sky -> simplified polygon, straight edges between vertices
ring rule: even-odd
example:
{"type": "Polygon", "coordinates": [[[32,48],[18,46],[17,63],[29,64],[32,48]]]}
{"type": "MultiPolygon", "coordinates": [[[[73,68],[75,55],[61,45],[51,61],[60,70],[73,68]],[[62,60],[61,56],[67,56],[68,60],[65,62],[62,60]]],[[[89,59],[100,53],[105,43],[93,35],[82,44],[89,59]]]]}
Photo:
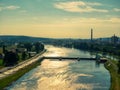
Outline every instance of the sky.
{"type": "Polygon", "coordinates": [[[91,28],[93,29],[94,33],[94,38],[109,37],[113,36],[113,34],[114,34],[120,37],[120,0],[0,0],[0,35],[19,35],[32,36],[39,37],[58,38],[90,38],[90,32],[91,28]]]}

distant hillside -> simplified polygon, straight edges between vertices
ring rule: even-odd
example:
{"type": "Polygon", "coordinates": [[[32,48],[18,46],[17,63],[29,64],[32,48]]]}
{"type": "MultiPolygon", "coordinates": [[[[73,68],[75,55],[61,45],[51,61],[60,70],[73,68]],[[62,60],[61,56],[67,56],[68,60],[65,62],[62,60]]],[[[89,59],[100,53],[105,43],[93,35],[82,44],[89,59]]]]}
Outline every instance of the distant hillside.
{"type": "Polygon", "coordinates": [[[41,38],[37,37],[23,36],[19,36],[5,35],[1,35],[0,37],[0,41],[7,42],[14,42],[12,43],[17,42],[31,42],[42,41],[46,41],[50,39],[48,38],[42,38],[40,37],[41,38]]]}
{"type": "MultiPolygon", "coordinates": [[[[64,38],[59,39],[61,38],[57,39],[47,38],[37,37],[23,36],[7,35],[0,35],[0,42],[7,42],[11,43],[20,42],[35,42],[40,41],[44,43],[49,43],[47,44],[51,43],[55,43],[61,41],[67,42],[80,41],[89,41],[92,39],[72,39],[68,38],[62,39],[64,38]]],[[[108,38],[101,38],[102,42],[103,41],[107,42],[111,40],[111,37],[106,37],[108,38]]],[[[100,38],[95,38],[97,39],[93,39],[95,40],[99,40],[100,38]]],[[[120,37],[119,40],[120,42],[120,37]]]]}

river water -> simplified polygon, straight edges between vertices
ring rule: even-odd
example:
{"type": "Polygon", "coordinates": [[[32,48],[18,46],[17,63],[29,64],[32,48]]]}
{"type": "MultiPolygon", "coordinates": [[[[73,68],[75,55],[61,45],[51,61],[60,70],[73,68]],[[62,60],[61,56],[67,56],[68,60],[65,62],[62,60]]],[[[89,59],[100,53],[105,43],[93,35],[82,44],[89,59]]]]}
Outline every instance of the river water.
{"type": "MultiPolygon", "coordinates": [[[[33,69],[24,75],[11,85],[12,86],[7,87],[7,90],[109,90],[110,84],[110,77],[109,72],[105,69],[103,64],[98,64],[94,61],[83,60],[79,61],[75,60],[64,60],[60,61],[56,59],[57,60],[48,59],[46,59],[42,61],[41,65],[33,69]]],[[[46,56],[57,56],[82,57],[94,57],[88,52],[81,51],[76,49],[69,49],[67,48],[50,46],[46,46],[47,50],[47,52],[43,55],[46,56]]]]}

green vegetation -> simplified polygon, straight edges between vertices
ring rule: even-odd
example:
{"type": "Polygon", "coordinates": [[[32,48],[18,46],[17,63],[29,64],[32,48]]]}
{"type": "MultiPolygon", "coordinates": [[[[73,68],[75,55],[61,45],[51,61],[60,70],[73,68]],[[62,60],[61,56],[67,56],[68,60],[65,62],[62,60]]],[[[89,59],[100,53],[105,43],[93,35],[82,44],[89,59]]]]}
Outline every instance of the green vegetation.
{"type": "MultiPolygon", "coordinates": [[[[2,44],[0,44],[0,69],[1,69],[7,66],[13,66],[21,62],[29,59],[33,57],[34,55],[35,57],[39,54],[37,53],[42,53],[44,50],[44,45],[42,43],[38,42],[30,43],[31,42],[27,43],[29,42],[17,43],[12,43],[2,42],[2,44]]],[[[12,74],[7,76],[7,77],[0,79],[0,82],[3,82],[1,83],[0,84],[0,90],[4,89],[7,86],[11,84],[11,82],[15,81],[16,80],[26,73],[27,72],[35,67],[40,64],[40,60],[39,62],[32,63],[32,64],[27,66],[12,74]]]]}
{"type": "Polygon", "coordinates": [[[109,54],[113,56],[113,55],[118,56],[120,56],[120,44],[117,44],[115,45],[111,43],[102,43],[104,44],[93,42],[94,43],[86,42],[75,42],[71,45],[67,45],[67,46],[71,46],[69,47],[74,46],[74,48],[84,50],[92,51],[99,52],[103,52],[105,54],[109,54]]]}
{"type": "Polygon", "coordinates": [[[3,64],[3,60],[1,58],[0,60],[0,69],[4,68],[3,64]]]}
{"type": "Polygon", "coordinates": [[[24,42],[14,43],[10,43],[4,42],[3,44],[3,41],[1,46],[0,44],[0,53],[1,51],[0,55],[0,59],[3,59],[3,62],[0,62],[0,66],[11,66],[15,65],[20,62],[28,59],[34,56],[38,53],[39,53],[44,50],[44,45],[40,42],[33,42],[35,43],[28,42],[24,42]]]}
{"type": "Polygon", "coordinates": [[[15,81],[29,71],[39,65],[41,64],[39,63],[43,61],[41,60],[39,61],[34,63],[25,67],[26,68],[23,68],[11,75],[0,80],[0,82],[3,82],[1,83],[0,84],[0,90],[2,90],[6,87],[12,83],[10,82],[14,82],[15,81]]]}
{"type": "Polygon", "coordinates": [[[3,61],[4,60],[0,59],[0,67],[2,65],[3,61]]]}
{"type": "Polygon", "coordinates": [[[118,62],[113,60],[109,60],[111,61],[107,61],[105,64],[105,67],[109,70],[111,77],[111,85],[110,90],[120,90],[120,74],[118,72],[118,65],[117,67],[118,62]]]}
{"type": "Polygon", "coordinates": [[[2,48],[0,46],[0,53],[2,53],[2,48]]]}

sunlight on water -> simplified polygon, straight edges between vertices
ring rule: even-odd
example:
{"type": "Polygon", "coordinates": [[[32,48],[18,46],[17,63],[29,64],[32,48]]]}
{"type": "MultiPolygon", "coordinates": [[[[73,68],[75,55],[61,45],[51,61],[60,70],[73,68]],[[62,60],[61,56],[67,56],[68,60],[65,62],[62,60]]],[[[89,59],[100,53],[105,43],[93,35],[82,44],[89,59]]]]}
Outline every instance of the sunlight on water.
{"type": "Polygon", "coordinates": [[[63,52],[60,48],[55,48],[57,49],[53,48],[52,48],[48,51],[46,51],[48,52],[43,55],[46,56],[50,56],[54,57],[59,56],[66,56],[66,52],[65,54],[66,51],[63,52]]]}
{"type": "MultiPolygon", "coordinates": [[[[87,84],[89,85],[83,84],[73,84],[76,79],[77,79],[77,75],[71,73],[69,69],[69,63],[72,63],[73,61],[72,62],[64,61],[60,62],[62,61],[52,61],[46,60],[43,62],[41,67],[44,73],[44,77],[41,78],[38,83],[39,83],[38,89],[43,90],[61,90],[59,89],[64,90],[74,90],[78,88],[81,88],[90,90],[92,86],[93,85],[87,84]],[[49,71],[48,69],[49,67],[49,71]],[[45,74],[46,72],[46,76],[45,74]]],[[[80,76],[92,76],[90,75],[80,74],[82,75],[80,76]]]]}
{"type": "MultiPolygon", "coordinates": [[[[109,74],[106,69],[105,69],[103,65],[102,65],[99,67],[97,69],[94,61],[80,61],[80,62],[72,60],[58,61],[60,60],[53,60],[45,59],[41,64],[41,65],[27,73],[9,87],[6,89],[11,90],[109,90],[110,80],[109,74]],[[105,77],[100,77],[103,76],[105,77]]],[[[43,55],[54,56],[64,55],[66,56],[71,53],[76,53],[76,51],[73,52],[73,50],[64,48],[57,48],[53,47],[49,49],[46,54],[43,55]]],[[[87,53],[86,56],[88,55],[89,56],[87,53]]]]}
{"type": "Polygon", "coordinates": [[[64,56],[77,57],[94,57],[96,56],[92,56],[90,53],[83,51],[82,51],[75,49],[72,48],[72,49],[62,47],[48,46],[50,45],[47,46],[46,44],[46,48],[48,48],[47,51],[48,52],[43,55],[45,56],[49,56],[53,57],[60,56],[64,56]]]}
{"type": "MultiPolygon", "coordinates": [[[[91,84],[86,84],[82,83],[78,84],[74,82],[77,80],[78,76],[91,77],[92,77],[92,75],[84,74],[80,74],[78,75],[74,73],[73,74],[69,68],[69,64],[72,63],[74,63],[74,61],[56,61],[44,60],[41,65],[42,66],[40,66],[36,69],[35,70],[34,74],[29,76],[29,77],[28,78],[26,73],[26,80],[24,79],[20,80],[19,84],[17,83],[18,85],[12,88],[11,90],[76,90],[80,88],[83,89],[92,90],[93,85],[91,84]],[[34,82],[36,83],[31,83],[34,82]],[[32,88],[31,86],[32,84],[32,88]]],[[[29,73],[27,74],[29,75],[29,73]]]]}

